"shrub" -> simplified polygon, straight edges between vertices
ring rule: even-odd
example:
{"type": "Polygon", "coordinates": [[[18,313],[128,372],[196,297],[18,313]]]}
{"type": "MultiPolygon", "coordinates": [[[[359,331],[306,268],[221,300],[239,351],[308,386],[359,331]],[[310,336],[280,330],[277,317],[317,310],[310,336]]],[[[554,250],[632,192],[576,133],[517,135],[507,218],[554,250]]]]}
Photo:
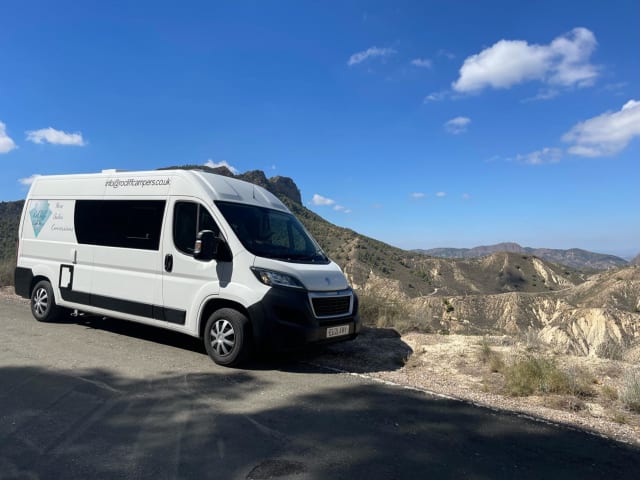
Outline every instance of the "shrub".
{"type": "Polygon", "coordinates": [[[624,374],[622,386],[619,393],[619,397],[623,404],[630,410],[634,412],[640,413],[640,369],[630,369],[624,374]]]}
{"type": "Polygon", "coordinates": [[[583,397],[593,395],[590,376],[583,370],[575,368],[564,371],[559,368],[552,359],[531,355],[527,355],[516,359],[504,368],[505,380],[505,389],[508,394],[515,396],[527,396],[536,393],[547,393],[568,394],[583,397]]]}
{"type": "Polygon", "coordinates": [[[455,309],[447,299],[444,299],[443,302],[445,309],[446,312],[449,313],[453,312],[455,309]]]}
{"type": "Polygon", "coordinates": [[[359,307],[360,315],[364,324],[379,328],[393,328],[400,333],[405,333],[411,331],[420,331],[427,332],[429,328],[426,322],[421,322],[420,319],[410,314],[409,310],[401,303],[388,300],[370,293],[359,293],[359,307]]]}
{"type": "Polygon", "coordinates": [[[604,398],[609,401],[614,401],[618,399],[618,393],[617,389],[609,385],[604,385],[601,389],[601,393],[604,398]]]}

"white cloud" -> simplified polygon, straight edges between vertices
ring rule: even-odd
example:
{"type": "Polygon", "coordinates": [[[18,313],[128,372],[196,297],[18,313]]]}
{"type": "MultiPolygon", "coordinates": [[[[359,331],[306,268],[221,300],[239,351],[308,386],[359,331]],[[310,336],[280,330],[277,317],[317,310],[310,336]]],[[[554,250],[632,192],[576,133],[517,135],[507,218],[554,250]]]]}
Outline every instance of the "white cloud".
{"type": "Polygon", "coordinates": [[[36,178],[40,177],[42,175],[38,174],[34,174],[29,177],[19,179],[18,182],[23,185],[26,186],[30,186],[36,178]]]}
{"type": "Polygon", "coordinates": [[[312,204],[318,206],[327,206],[335,204],[335,200],[328,198],[318,194],[314,194],[311,201],[312,204]]]}
{"type": "Polygon", "coordinates": [[[223,160],[219,162],[215,162],[211,159],[208,159],[206,163],[204,165],[208,167],[213,168],[225,167],[231,171],[234,175],[239,173],[237,169],[229,164],[226,160],[223,160]]]}
{"type": "Polygon", "coordinates": [[[545,147],[545,148],[524,155],[518,154],[516,157],[516,161],[530,165],[540,165],[554,163],[558,163],[561,159],[563,154],[562,149],[545,147]]]}
{"type": "Polygon", "coordinates": [[[467,57],[459,71],[460,76],[452,85],[455,90],[462,93],[476,92],[488,87],[496,89],[505,88],[527,81],[537,80],[548,84],[566,87],[573,86],[590,86],[598,75],[597,67],[589,63],[589,59],[597,44],[595,37],[591,31],[585,28],[575,28],[570,32],[555,39],[548,45],[529,44],[522,40],[501,40],[477,54],[467,57]]]}
{"type": "Polygon", "coordinates": [[[630,100],[618,112],[607,112],[577,124],[563,136],[561,140],[574,144],[568,149],[569,153],[576,155],[590,157],[608,156],[616,154],[625,148],[634,137],[640,137],[640,101],[630,100]]]}
{"type": "Polygon", "coordinates": [[[364,51],[358,52],[352,55],[347,62],[348,66],[352,66],[361,63],[370,58],[379,57],[384,57],[395,54],[397,52],[392,48],[379,48],[374,46],[364,51]]]}
{"type": "Polygon", "coordinates": [[[433,92],[425,97],[422,103],[426,103],[436,101],[441,101],[445,99],[447,97],[448,93],[447,91],[442,91],[438,92],[433,92]]]}
{"type": "Polygon", "coordinates": [[[446,192],[440,191],[435,194],[436,196],[437,197],[442,198],[446,196],[446,192]]]}
{"type": "Polygon", "coordinates": [[[337,204],[332,208],[336,211],[338,211],[347,214],[351,213],[351,209],[349,209],[341,205],[337,205],[337,204]]]}
{"type": "Polygon", "coordinates": [[[85,146],[86,144],[80,132],[69,133],[49,127],[41,129],[25,132],[27,136],[27,140],[37,144],[47,143],[59,145],[81,146],[85,146]]]}
{"type": "Polygon", "coordinates": [[[471,119],[467,117],[460,116],[452,119],[448,121],[444,124],[446,131],[452,134],[456,134],[464,133],[467,129],[467,127],[471,121],[471,119]]]}
{"type": "Polygon", "coordinates": [[[417,67],[425,68],[429,68],[433,65],[432,64],[431,60],[427,59],[420,58],[416,58],[411,61],[411,64],[417,67]]]}
{"type": "Polygon", "coordinates": [[[6,127],[4,123],[0,121],[0,154],[7,153],[13,149],[17,148],[15,143],[12,138],[7,135],[6,131],[6,127]]]}
{"type": "Polygon", "coordinates": [[[467,193],[463,193],[462,195],[462,199],[464,200],[468,200],[471,199],[471,195],[467,193]]]}
{"type": "Polygon", "coordinates": [[[416,199],[420,199],[425,197],[425,193],[421,192],[414,192],[410,194],[411,198],[416,199]]]}

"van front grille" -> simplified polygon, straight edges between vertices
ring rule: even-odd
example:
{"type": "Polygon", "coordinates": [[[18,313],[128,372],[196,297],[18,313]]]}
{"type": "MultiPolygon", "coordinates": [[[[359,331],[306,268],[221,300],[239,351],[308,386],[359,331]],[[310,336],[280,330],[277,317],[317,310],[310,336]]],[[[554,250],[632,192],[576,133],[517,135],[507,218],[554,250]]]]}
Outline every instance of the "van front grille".
{"type": "Polygon", "coordinates": [[[315,316],[319,318],[327,318],[350,315],[352,308],[352,300],[353,296],[350,292],[348,295],[330,296],[312,296],[311,299],[312,306],[315,316]]]}

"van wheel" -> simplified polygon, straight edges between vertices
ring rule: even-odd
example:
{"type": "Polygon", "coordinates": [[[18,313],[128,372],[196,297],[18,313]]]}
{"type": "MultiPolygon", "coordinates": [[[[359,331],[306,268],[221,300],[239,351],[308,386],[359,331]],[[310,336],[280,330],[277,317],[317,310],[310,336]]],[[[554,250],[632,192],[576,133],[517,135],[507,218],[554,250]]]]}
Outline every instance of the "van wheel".
{"type": "Polygon", "coordinates": [[[55,321],[59,316],[61,312],[61,308],[57,306],[51,285],[48,281],[42,280],[35,285],[31,295],[31,310],[35,319],[41,322],[48,322],[55,321]]]}
{"type": "Polygon", "coordinates": [[[214,362],[220,365],[227,366],[236,366],[247,360],[250,354],[251,344],[249,321],[245,315],[238,311],[230,308],[223,308],[212,313],[206,324],[204,332],[204,343],[207,352],[214,362]]]}

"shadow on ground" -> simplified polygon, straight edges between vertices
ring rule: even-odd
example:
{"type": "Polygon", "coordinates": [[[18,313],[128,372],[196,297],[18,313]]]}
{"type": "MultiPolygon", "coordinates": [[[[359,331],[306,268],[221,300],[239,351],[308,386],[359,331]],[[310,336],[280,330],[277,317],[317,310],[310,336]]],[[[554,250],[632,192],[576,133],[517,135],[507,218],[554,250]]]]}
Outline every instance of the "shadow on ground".
{"type": "MultiPolygon", "coordinates": [[[[259,354],[250,362],[241,367],[247,370],[265,370],[300,371],[300,362],[320,365],[331,368],[344,368],[348,365],[349,370],[361,373],[370,373],[382,371],[392,371],[401,368],[412,353],[412,349],[404,342],[395,330],[387,328],[374,328],[364,327],[361,333],[355,340],[335,344],[316,346],[307,346],[298,350],[283,352],[264,352],[259,354]]],[[[85,314],[74,316],[66,316],[60,319],[59,323],[83,325],[88,328],[109,332],[160,344],[201,354],[205,357],[202,361],[209,361],[201,340],[173,331],[128,321],[85,314]]],[[[311,367],[308,373],[332,373],[331,370],[320,370],[311,367]]]]}
{"type": "Polygon", "coordinates": [[[182,478],[330,478],[334,479],[447,478],[556,478],[571,479],[600,478],[636,478],[640,467],[640,451],[624,444],[452,401],[437,399],[415,392],[333,376],[332,384],[314,385],[298,375],[280,373],[266,380],[257,372],[233,371],[136,379],[101,370],[61,371],[30,367],[0,367],[0,477],[4,479],[33,478],[47,479],[182,478]]]}

